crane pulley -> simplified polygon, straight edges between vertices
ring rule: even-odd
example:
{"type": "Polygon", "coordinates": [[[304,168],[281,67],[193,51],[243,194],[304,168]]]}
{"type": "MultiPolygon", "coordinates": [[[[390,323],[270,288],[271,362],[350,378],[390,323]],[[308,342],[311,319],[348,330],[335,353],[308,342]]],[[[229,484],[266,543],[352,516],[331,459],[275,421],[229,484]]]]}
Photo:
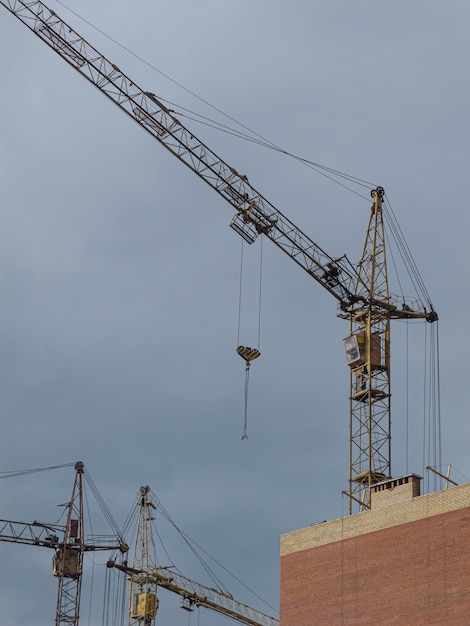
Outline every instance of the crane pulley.
{"type": "Polygon", "coordinates": [[[373,204],[362,257],[356,269],[345,256],[330,256],[249,183],[248,178],[229,165],[185,127],[154,93],[141,88],[85,40],[71,27],[39,0],[0,0],[3,5],[62,58],[113,102],[165,148],[218,193],[236,211],[230,225],[247,243],[253,243],[260,234],[268,238],[329,292],[338,302],[339,316],[350,321],[351,342],[361,343],[363,352],[360,362],[350,363],[350,470],[348,495],[367,506],[369,487],[384,476],[391,476],[390,429],[390,378],[389,374],[390,334],[389,322],[393,319],[421,319],[432,323],[438,319],[430,301],[415,303],[389,293],[382,214],[383,188],[372,190],[373,204]]]}

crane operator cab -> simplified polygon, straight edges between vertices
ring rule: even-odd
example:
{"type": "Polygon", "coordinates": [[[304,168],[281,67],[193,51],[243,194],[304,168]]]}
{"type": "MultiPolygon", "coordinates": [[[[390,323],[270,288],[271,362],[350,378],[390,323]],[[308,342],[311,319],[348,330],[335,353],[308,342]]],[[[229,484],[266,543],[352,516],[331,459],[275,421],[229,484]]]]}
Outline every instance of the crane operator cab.
{"type": "MultiPolygon", "coordinates": [[[[343,340],[346,359],[347,364],[353,369],[367,364],[369,357],[367,347],[366,335],[363,331],[350,336],[343,340]]],[[[380,338],[378,334],[372,334],[370,338],[370,365],[373,367],[380,367],[381,363],[381,349],[380,338]]]]}
{"type": "Polygon", "coordinates": [[[79,555],[77,550],[73,550],[70,548],[60,548],[55,554],[52,560],[52,569],[53,575],[57,577],[62,576],[66,578],[78,578],[80,573],[79,568],[79,555]]]}

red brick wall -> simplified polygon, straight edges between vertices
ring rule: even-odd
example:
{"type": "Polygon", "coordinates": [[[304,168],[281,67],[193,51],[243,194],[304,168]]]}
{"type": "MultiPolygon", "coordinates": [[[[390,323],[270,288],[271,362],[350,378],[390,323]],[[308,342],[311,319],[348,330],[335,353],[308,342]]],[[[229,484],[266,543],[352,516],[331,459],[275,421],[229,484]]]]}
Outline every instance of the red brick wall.
{"type": "Polygon", "coordinates": [[[280,615],[280,626],[313,626],[341,624],[348,626],[379,626],[393,623],[402,626],[424,625],[466,626],[470,624],[470,508],[465,508],[326,545],[286,555],[281,558],[280,615]]]}

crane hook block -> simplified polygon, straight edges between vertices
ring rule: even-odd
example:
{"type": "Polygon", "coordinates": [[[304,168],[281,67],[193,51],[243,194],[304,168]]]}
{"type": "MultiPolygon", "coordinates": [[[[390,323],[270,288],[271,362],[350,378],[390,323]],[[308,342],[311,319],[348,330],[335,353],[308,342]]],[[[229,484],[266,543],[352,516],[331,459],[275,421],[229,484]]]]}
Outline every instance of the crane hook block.
{"type": "Polygon", "coordinates": [[[260,352],[256,349],[248,347],[240,346],[237,348],[237,352],[247,363],[259,357],[260,356],[260,352]]]}

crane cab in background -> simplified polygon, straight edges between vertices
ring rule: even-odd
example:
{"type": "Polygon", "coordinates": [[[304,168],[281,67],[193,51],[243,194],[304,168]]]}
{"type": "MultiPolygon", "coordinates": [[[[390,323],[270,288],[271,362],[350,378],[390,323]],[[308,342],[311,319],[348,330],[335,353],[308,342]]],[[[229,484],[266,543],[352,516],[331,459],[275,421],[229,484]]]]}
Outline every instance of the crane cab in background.
{"type": "Polygon", "coordinates": [[[146,592],[140,591],[135,596],[135,602],[133,618],[149,618],[153,619],[156,615],[158,606],[158,600],[156,594],[151,592],[146,592]]]}
{"type": "Polygon", "coordinates": [[[62,576],[66,578],[78,578],[80,574],[79,561],[79,552],[70,548],[62,548],[56,552],[52,560],[52,574],[57,577],[62,576]]]}

